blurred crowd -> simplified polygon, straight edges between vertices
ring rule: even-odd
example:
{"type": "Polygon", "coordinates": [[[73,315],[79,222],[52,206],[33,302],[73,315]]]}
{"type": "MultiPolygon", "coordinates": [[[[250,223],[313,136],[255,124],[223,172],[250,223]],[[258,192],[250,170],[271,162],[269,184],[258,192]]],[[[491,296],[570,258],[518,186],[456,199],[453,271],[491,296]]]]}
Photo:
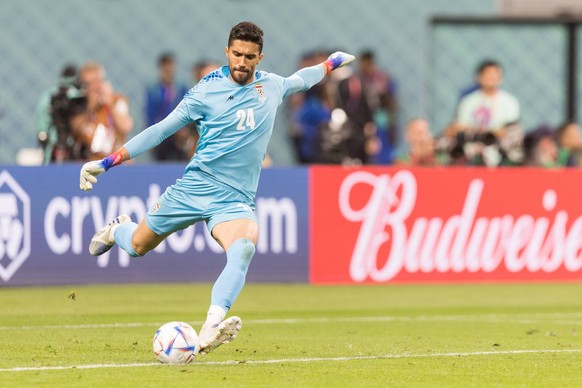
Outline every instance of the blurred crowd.
{"type": "MultiPolygon", "coordinates": [[[[285,110],[293,151],[299,163],[358,165],[374,164],[418,166],[508,166],[579,167],[582,154],[582,130],[576,122],[566,121],[556,128],[543,124],[536,128],[522,128],[519,100],[502,87],[504,68],[495,60],[485,60],[477,66],[474,80],[469,80],[467,89],[458,92],[458,101],[448,128],[433,130],[427,117],[416,117],[401,123],[399,112],[397,83],[389,73],[378,66],[374,51],[367,50],[360,53],[354,66],[339,69],[308,91],[290,96],[285,110]]],[[[115,90],[107,79],[104,65],[90,61],[78,68],[70,64],[63,68],[58,85],[41,96],[36,112],[38,139],[44,151],[44,164],[100,159],[113,152],[126,141],[134,122],[127,97],[115,90]]],[[[143,115],[146,127],[156,123],[168,115],[178,104],[188,89],[210,72],[222,64],[217,61],[201,61],[193,65],[189,82],[180,82],[176,74],[176,61],[172,53],[162,53],[157,60],[158,77],[144,87],[145,100],[143,115]]],[[[195,124],[183,128],[152,151],[152,157],[159,161],[189,160],[195,152],[198,138],[195,124]]],[[[331,52],[325,50],[317,50],[304,54],[298,64],[298,68],[322,63],[331,52]]]]}
{"type": "MultiPolygon", "coordinates": [[[[77,161],[98,160],[112,153],[125,143],[129,134],[134,128],[133,114],[130,110],[130,103],[125,95],[115,90],[107,78],[104,66],[93,61],[88,61],[78,68],[73,65],[67,65],[62,69],[57,86],[45,92],[39,100],[36,110],[36,126],[38,140],[43,150],[43,164],[77,161]]],[[[164,118],[176,107],[190,87],[211,71],[221,65],[216,61],[199,61],[192,66],[191,83],[180,82],[176,76],[176,62],[173,53],[162,53],[157,60],[158,75],[154,82],[146,84],[143,112],[146,127],[155,124],[164,118]]],[[[183,128],[152,150],[152,156],[155,160],[164,161],[189,160],[195,152],[198,136],[195,125],[191,124],[183,128]]]]}
{"type": "MultiPolygon", "coordinates": [[[[519,100],[508,91],[502,88],[503,68],[500,63],[488,59],[479,64],[475,72],[475,78],[465,90],[459,91],[457,104],[448,127],[435,131],[426,117],[410,118],[399,127],[398,88],[390,74],[377,66],[373,50],[359,54],[357,66],[333,73],[318,86],[305,93],[290,98],[291,131],[296,153],[301,163],[334,163],[347,165],[376,164],[419,166],[508,166],[579,167],[582,154],[582,130],[576,122],[566,121],[556,129],[542,123],[538,128],[522,128],[519,100]]],[[[303,56],[299,67],[319,62],[330,53],[323,51],[316,51],[303,56]]]]}

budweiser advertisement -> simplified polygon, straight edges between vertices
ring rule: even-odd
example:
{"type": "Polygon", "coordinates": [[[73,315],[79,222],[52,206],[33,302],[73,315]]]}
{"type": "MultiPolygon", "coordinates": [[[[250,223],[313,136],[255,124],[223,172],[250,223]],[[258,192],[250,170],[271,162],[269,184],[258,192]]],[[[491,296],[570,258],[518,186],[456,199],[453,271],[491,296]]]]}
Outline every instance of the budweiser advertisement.
{"type": "Polygon", "coordinates": [[[403,169],[383,167],[350,169],[339,167],[316,166],[311,169],[311,223],[310,282],[317,284],[377,283],[552,281],[582,280],[582,171],[577,170],[436,168],[403,169]]]}

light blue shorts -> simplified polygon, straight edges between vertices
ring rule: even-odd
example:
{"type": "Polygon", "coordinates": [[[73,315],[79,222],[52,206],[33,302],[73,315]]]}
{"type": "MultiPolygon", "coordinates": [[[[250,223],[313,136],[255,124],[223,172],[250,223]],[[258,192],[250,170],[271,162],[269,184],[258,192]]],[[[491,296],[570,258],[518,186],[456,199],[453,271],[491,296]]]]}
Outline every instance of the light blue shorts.
{"type": "Polygon", "coordinates": [[[184,229],[193,224],[201,221],[205,222],[210,233],[216,224],[237,219],[249,219],[257,222],[254,201],[235,189],[218,181],[208,174],[200,170],[196,169],[187,171],[185,175],[173,185],[169,186],[148,212],[145,219],[148,227],[158,235],[164,235],[184,229]]]}

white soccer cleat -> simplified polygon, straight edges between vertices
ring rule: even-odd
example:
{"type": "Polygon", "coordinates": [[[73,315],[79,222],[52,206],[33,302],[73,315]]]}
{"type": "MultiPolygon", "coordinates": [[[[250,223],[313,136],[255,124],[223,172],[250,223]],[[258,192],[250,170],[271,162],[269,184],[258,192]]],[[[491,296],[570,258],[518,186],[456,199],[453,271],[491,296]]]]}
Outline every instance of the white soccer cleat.
{"type": "Polygon", "coordinates": [[[108,224],[95,233],[90,243],[89,250],[90,254],[94,256],[99,256],[111,249],[111,248],[115,243],[114,236],[114,232],[117,226],[123,223],[131,222],[131,218],[126,215],[120,215],[108,224]]]}
{"type": "Polygon", "coordinates": [[[233,316],[224,320],[218,324],[215,324],[208,327],[203,327],[199,335],[199,354],[203,356],[221,345],[228,343],[234,340],[242,327],[242,320],[237,316],[233,316]]]}

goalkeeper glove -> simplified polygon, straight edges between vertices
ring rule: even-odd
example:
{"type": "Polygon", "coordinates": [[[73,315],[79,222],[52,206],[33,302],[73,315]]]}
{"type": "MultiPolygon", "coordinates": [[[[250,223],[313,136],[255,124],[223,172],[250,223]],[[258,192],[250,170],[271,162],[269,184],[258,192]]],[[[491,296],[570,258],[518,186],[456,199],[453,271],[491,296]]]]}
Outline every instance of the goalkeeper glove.
{"type": "Polygon", "coordinates": [[[330,73],[331,71],[343,66],[355,60],[355,56],[339,51],[337,51],[330,55],[327,60],[323,62],[327,70],[326,74],[330,73]]]}
{"type": "Polygon", "coordinates": [[[93,184],[97,183],[97,179],[96,177],[107,171],[110,168],[119,164],[123,161],[123,157],[119,151],[99,161],[91,161],[84,164],[81,169],[80,176],[80,188],[84,191],[89,191],[93,188],[93,184]]]}

